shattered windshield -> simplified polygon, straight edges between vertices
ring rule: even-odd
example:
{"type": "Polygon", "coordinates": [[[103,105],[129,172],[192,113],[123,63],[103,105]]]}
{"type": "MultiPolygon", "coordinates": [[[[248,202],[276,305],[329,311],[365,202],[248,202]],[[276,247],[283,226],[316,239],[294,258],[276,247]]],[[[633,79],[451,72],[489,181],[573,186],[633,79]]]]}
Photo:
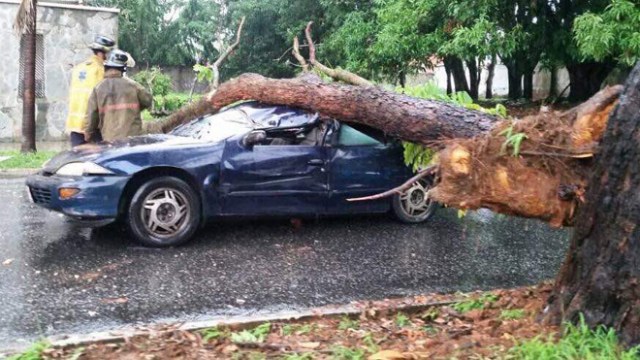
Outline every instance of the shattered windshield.
{"type": "Polygon", "coordinates": [[[244,112],[235,109],[231,109],[213,115],[209,115],[202,117],[180,126],[173,130],[170,134],[178,136],[187,137],[205,141],[216,142],[224,140],[232,136],[249,132],[254,127],[251,121],[244,112]]]}

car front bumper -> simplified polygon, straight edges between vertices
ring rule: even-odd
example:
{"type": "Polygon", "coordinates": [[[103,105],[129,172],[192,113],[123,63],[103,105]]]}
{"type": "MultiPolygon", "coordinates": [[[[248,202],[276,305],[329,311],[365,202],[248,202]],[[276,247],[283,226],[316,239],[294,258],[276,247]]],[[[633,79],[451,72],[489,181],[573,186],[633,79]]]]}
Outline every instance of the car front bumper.
{"type": "Polygon", "coordinates": [[[74,177],[48,176],[38,173],[28,177],[26,181],[29,196],[33,203],[48,209],[62,213],[74,219],[91,224],[104,224],[114,220],[118,217],[119,202],[123,191],[130,177],[116,176],[92,176],[74,177]],[[67,199],[61,199],[59,195],[60,188],[75,188],[80,190],[76,195],[67,199]]]}

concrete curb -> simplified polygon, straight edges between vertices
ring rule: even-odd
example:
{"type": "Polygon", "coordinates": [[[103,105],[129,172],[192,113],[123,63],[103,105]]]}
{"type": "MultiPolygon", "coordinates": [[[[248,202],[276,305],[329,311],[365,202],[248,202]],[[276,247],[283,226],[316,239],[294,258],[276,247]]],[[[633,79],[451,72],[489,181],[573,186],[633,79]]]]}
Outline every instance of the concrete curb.
{"type": "MultiPolygon", "coordinates": [[[[78,347],[94,343],[106,343],[123,341],[127,338],[153,333],[157,334],[176,330],[189,331],[196,331],[219,326],[225,326],[243,328],[254,326],[267,322],[280,322],[298,320],[308,320],[319,317],[357,316],[368,308],[362,304],[348,304],[346,305],[328,306],[297,311],[284,311],[266,314],[243,316],[229,316],[213,318],[208,320],[185,322],[168,330],[154,331],[152,327],[162,325],[162,323],[157,323],[146,326],[129,326],[115,330],[102,331],[85,334],[77,334],[53,336],[46,339],[53,347],[65,347],[69,346],[78,347]]],[[[456,301],[437,301],[430,302],[406,304],[398,303],[388,306],[376,307],[376,311],[413,312],[435,306],[442,306],[452,304],[456,301]]],[[[0,357],[21,351],[25,349],[7,349],[0,352],[0,357]]]]}
{"type": "Polygon", "coordinates": [[[37,168],[20,168],[18,169],[0,169],[0,179],[8,179],[26,177],[30,175],[35,173],[41,169],[37,168]]]}

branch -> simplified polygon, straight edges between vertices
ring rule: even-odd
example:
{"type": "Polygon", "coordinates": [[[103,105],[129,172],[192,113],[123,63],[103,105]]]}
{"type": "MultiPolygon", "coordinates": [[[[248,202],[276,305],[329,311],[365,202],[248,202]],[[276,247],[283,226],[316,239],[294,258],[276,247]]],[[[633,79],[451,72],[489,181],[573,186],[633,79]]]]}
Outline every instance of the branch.
{"type": "Polygon", "coordinates": [[[367,80],[351,72],[341,69],[333,69],[325,66],[316,60],[316,49],[311,34],[311,27],[314,21],[309,21],[305,30],[305,34],[309,48],[309,62],[316,68],[323,73],[336,80],[355,85],[369,87],[374,86],[374,84],[367,80]]]}
{"type": "Polygon", "coordinates": [[[365,197],[357,198],[352,198],[346,200],[350,202],[367,201],[376,200],[392,196],[398,194],[400,194],[409,189],[412,185],[418,181],[423,178],[434,174],[437,170],[437,166],[430,166],[425,169],[420,171],[418,174],[411,178],[401,185],[397,187],[379,194],[374,195],[365,197]]]}
{"type": "Polygon", "coordinates": [[[302,68],[305,73],[309,71],[309,66],[304,57],[300,54],[299,47],[300,49],[298,37],[296,36],[293,41],[293,46],[292,53],[294,57],[295,57],[302,67],[302,68]]]}
{"type": "Polygon", "coordinates": [[[246,18],[242,16],[236,35],[236,41],[227,48],[220,56],[211,66],[213,73],[213,79],[212,83],[210,87],[213,91],[219,87],[219,68],[220,66],[240,43],[241,35],[244,23],[246,18]]]}

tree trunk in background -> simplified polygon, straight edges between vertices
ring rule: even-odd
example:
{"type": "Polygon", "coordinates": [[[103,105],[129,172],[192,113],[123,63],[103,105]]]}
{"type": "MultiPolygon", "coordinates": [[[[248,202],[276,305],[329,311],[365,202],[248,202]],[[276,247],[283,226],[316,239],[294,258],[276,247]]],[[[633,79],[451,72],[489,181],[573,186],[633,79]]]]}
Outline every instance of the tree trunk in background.
{"type": "Polygon", "coordinates": [[[585,203],[580,208],[570,248],[556,281],[554,292],[549,299],[549,309],[546,315],[546,320],[557,323],[564,321],[577,322],[581,313],[590,326],[602,325],[616,329],[620,339],[627,345],[640,344],[640,222],[640,145],[640,63],[638,63],[629,78],[618,106],[611,114],[590,180],[585,203]]]}
{"type": "Polygon", "coordinates": [[[451,70],[456,93],[457,92],[462,91],[469,92],[469,89],[466,77],[466,74],[462,60],[456,57],[449,57],[451,66],[451,70]]]}
{"type": "Polygon", "coordinates": [[[36,0],[30,2],[32,16],[32,21],[28,22],[26,30],[22,35],[23,39],[23,53],[21,54],[24,64],[24,78],[20,81],[24,81],[23,104],[22,129],[22,137],[21,152],[36,152],[35,129],[35,107],[36,85],[36,0]]]}
{"type": "Polygon", "coordinates": [[[477,100],[479,95],[478,87],[479,85],[478,63],[475,58],[470,60],[466,61],[467,66],[469,70],[469,95],[475,100],[477,100]]]}
{"type": "Polygon", "coordinates": [[[607,63],[587,62],[583,63],[566,65],[569,73],[570,81],[570,88],[569,99],[576,101],[582,101],[587,99],[598,91],[599,91],[603,82],[606,78],[613,68],[613,62],[607,63]]]}
{"type": "Polygon", "coordinates": [[[557,70],[554,66],[550,71],[550,80],[548,98],[551,99],[555,98],[557,95],[557,90],[556,92],[557,84],[557,70]]]}
{"type": "Polygon", "coordinates": [[[447,81],[447,85],[446,92],[448,95],[452,93],[452,84],[451,79],[452,75],[451,66],[446,57],[444,61],[444,65],[447,81]]]}
{"type": "Polygon", "coordinates": [[[511,99],[518,99],[522,97],[522,74],[515,60],[509,61],[504,61],[508,71],[508,85],[509,89],[508,96],[511,99]]]}
{"type": "Polygon", "coordinates": [[[485,98],[490,100],[493,96],[492,91],[493,80],[495,72],[496,61],[497,61],[496,55],[492,55],[491,61],[488,66],[488,75],[486,81],[486,89],[485,98]]]}
{"type": "Polygon", "coordinates": [[[532,71],[526,71],[523,75],[523,97],[528,100],[532,100],[533,98],[533,82],[534,70],[530,70],[532,71]]]}

